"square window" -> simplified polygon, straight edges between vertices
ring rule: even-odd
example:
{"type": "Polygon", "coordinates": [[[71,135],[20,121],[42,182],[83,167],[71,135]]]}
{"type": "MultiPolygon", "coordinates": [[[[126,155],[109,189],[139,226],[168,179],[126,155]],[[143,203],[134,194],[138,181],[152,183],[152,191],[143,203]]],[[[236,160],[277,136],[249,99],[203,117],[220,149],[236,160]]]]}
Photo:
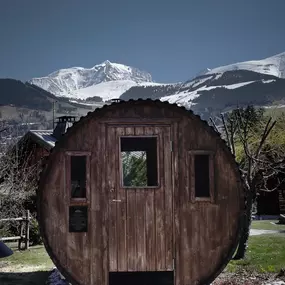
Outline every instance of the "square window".
{"type": "Polygon", "coordinates": [[[157,137],[120,137],[121,148],[120,150],[121,154],[120,161],[122,172],[122,183],[123,187],[153,187],[158,186],[158,169],[157,146],[157,137]]]}

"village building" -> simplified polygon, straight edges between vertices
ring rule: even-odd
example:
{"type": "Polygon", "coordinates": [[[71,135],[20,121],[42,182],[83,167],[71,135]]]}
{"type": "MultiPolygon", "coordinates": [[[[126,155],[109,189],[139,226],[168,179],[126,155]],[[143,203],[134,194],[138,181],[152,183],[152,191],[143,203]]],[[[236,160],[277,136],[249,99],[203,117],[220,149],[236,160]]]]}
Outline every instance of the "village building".
{"type": "Polygon", "coordinates": [[[17,143],[10,152],[19,157],[19,167],[30,165],[28,166],[34,165],[40,172],[42,166],[41,162],[43,158],[48,157],[51,150],[54,146],[56,141],[58,141],[67,130],[75,122],[76,118],[75,116],[62,116],[58,117],[55,123],[55,128],[52,130],[29,130],[17,143]]]}

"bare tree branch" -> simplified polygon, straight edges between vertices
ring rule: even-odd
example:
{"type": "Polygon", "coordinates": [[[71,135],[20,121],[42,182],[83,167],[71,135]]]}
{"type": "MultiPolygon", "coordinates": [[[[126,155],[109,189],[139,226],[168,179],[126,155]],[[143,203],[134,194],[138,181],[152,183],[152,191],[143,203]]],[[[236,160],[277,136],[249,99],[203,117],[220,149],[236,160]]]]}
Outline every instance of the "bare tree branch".
{"type": "Polygon", "coordinates": [[[209,118],[215,130],[215,131],[219,133],[218,129],[212,117],[209,118]]]}
{"type": "Polygon", "coordinates": [[[232,133],[231,132],[231,137],[230,137],[227,124],[226,125],[225,119],[223,114],[221,114],[221,117],[224,128],[225,129],[226,137],[228,145],[230,148],[234,156],[235,154],[235,147],[233,142],[233,138],[234,134],[232,133]]]}

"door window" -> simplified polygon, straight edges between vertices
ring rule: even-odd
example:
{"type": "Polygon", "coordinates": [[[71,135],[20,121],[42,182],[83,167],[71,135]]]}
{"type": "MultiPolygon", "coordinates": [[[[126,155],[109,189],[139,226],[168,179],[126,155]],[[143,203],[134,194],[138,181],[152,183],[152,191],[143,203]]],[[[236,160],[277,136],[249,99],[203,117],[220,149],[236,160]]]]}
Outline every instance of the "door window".
{"type": "Polygon", "coordinates": [[[158,186],[158,164],[157,141],[157,137],[120,137],[120,156],[121,178],[122,179],[121,183],[123,187],[154,187],[158,186]]]}

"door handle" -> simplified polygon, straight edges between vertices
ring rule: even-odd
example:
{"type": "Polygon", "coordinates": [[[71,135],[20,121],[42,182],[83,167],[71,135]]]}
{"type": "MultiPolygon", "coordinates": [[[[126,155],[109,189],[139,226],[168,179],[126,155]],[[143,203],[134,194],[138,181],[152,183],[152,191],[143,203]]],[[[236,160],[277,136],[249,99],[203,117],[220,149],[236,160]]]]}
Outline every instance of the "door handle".
{"type": "Polygon", "coordinates": [[[123,201],[119,200],[113,199],[112,202],[121,202],[123,201]]]}
{"type": "Polygon", "coordinates": [[[115,192],[115,188],[111,188],[110,191],[111,193],[115,192]]]}

